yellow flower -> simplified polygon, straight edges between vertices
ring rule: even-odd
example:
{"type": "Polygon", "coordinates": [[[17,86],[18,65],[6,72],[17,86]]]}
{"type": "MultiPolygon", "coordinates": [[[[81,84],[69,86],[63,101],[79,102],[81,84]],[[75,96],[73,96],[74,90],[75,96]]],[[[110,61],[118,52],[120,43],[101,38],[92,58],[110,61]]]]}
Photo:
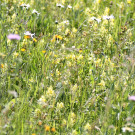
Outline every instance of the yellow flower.
{"type": "Polygon", "coordinates": [[[91,127],[89,123],[87,123],[84,128],[84,130],[90,131],[91,129],[91,127]]]}
{"type": "Polygon", "coordinates": [[[127,0],[127,3],[130,4],[131,4],[131,1],[133,0],[127,0]]]}
{"type": "Polygon", "coordinates": [[[36,38],[33,38],[33,41],[36,42],[37,42],[36,38]]]}
{"type": "Polygon", "coordinates": [[[15,52],[13,55],[17,57],[19,54],[20,53],[15,52]]]}
{"type": "Polygon", "coordinates": [[[27,49],[22,48],[21,51],[23,52],[27,49]]]}
{"type": "Polygon", "coordinates": [[[64,103],[62,101],[61,103],[57,103],[57,109],[59,110],[63,108],[64,107],[64,103]]]}
{"type": "Polygon", "coordinates": [[[51,131],[54,132],[57,130],[55,128],[51,128],[51,131]]]}
{"type": "Polygon", "coordinates": [[[37,135],[34,133],[32,133],[32,135],[37,135]]]}
{"type": "Polygon", "coordinates": [[[80,47],[79,52],[80,53],[82,53],[82,49],[80,47]]]}
{"type": "Polygon", "coordinates": [[[42,53],[46,53],[46,50],[43,50],[42,53]]]}
{"type": "Polygon", "coordinates": [[[40,119],[38,122],[39,127],[40,126],[42,125],[42,121],[40,119]]]}
{"type": "Polygon", "coordinates": [[[47,91],[47,93],[46,93],[48,97],[51,97],[55,95],[55,93],[52,86],[50,86],[47,91]]]}
{"type": "Polygon", "coordinates": [[[105,83],[102,79],[101,82],[97,85],[101,86],[105,86],[105,83]]]}
{"type": "Polygon", "coordinates": [[[30,35],[26,35],[25,34],[24,39],[30,39],[32,37],[30,35]]]}
{"type": "Polygon", "coordinates": [[[4,68],[4,64],[1,64],[1,68],[4,68]]]}
{"type": "Polygon", "coordinates": [[[62,40],[62,36],[58,35],[54,35],[53,39],[50,41],[54,42],[60,40],[62,40]]]}
{"type": "Polygon", "coordinates": [[[46,125],[45,126],[45,131],[50,131],[50,126],[46,125]]]}

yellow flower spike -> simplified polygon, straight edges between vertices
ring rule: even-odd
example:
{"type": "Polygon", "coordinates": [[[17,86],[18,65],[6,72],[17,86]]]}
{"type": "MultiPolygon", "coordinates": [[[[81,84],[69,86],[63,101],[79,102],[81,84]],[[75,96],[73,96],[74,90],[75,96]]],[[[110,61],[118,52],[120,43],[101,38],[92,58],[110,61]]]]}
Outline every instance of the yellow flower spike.
{"type": "Polygon", "coordinates": [[[27,50],[24,48],[21,49],[22,53],[23,52],[27,50]]]}
{"type": "Polygon", "coordinates": [[[37,42],[36,38],[33,38],[33,41],[36,42],[37,42]]]}
{"type": "Polygon", "coordinates": [[[46,50],[43,50],[42,53],[46,53],[46,50]]]}
{"type": "Polygon", "coordinates": [[[25,34],[24,39],[30,39],[32,37],[30,35],[26,35],[25,34]]]}

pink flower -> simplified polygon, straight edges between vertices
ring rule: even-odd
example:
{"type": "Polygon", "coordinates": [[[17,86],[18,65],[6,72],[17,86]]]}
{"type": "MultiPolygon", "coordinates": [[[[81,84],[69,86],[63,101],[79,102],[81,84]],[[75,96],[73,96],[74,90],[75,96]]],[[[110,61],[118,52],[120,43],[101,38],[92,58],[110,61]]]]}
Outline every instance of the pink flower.
{"type": "Polygon", "coordinates": [[[13,40],[20,40],[21,37],[17,34],[9,34],[7,37],[8,39],[13,40]]]}
{"type": "Polygon", "coordinates": [[[135,96],[131,96],[127,99],[134,101],[135,101],[135,96]]]}

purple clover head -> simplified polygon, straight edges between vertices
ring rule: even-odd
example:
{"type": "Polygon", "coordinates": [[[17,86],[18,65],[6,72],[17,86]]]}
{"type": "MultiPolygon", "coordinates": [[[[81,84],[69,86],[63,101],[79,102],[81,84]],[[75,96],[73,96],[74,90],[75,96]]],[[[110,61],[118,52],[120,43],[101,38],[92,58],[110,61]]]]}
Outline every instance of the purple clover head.
{"type": "Polygon", "coordinates": [[[134,101],[135,101],[135,96],[131,96],[127,99],[134,101]]]}
{"type": "Polygon", "coordinates": [[[13,40],[20,40],[21,37],[17,34],[9,34],[7,37],[8,39],[13,40]]]}

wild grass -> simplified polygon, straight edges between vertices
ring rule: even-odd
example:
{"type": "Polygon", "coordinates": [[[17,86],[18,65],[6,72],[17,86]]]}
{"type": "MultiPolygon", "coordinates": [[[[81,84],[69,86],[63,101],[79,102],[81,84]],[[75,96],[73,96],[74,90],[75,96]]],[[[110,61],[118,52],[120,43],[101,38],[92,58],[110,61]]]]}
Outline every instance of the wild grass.
{"type": "Polygon", "coordinates": [[[84,0],[56,0],[52,1],[44,0],[1,0],[0,3],[0,52],[0,135],[49,135],[53,134],[60,135],[127,135],[135,135],[135,121],[134,116],[135,106],[135,72],[134,68],[135,64],[135,34],[134,30],[135,26],[135,1],[133,0],[84,0]],[[7,36],[10,34],[17,34],[22,39],[18,40],[12,39],[7,36]]]}

